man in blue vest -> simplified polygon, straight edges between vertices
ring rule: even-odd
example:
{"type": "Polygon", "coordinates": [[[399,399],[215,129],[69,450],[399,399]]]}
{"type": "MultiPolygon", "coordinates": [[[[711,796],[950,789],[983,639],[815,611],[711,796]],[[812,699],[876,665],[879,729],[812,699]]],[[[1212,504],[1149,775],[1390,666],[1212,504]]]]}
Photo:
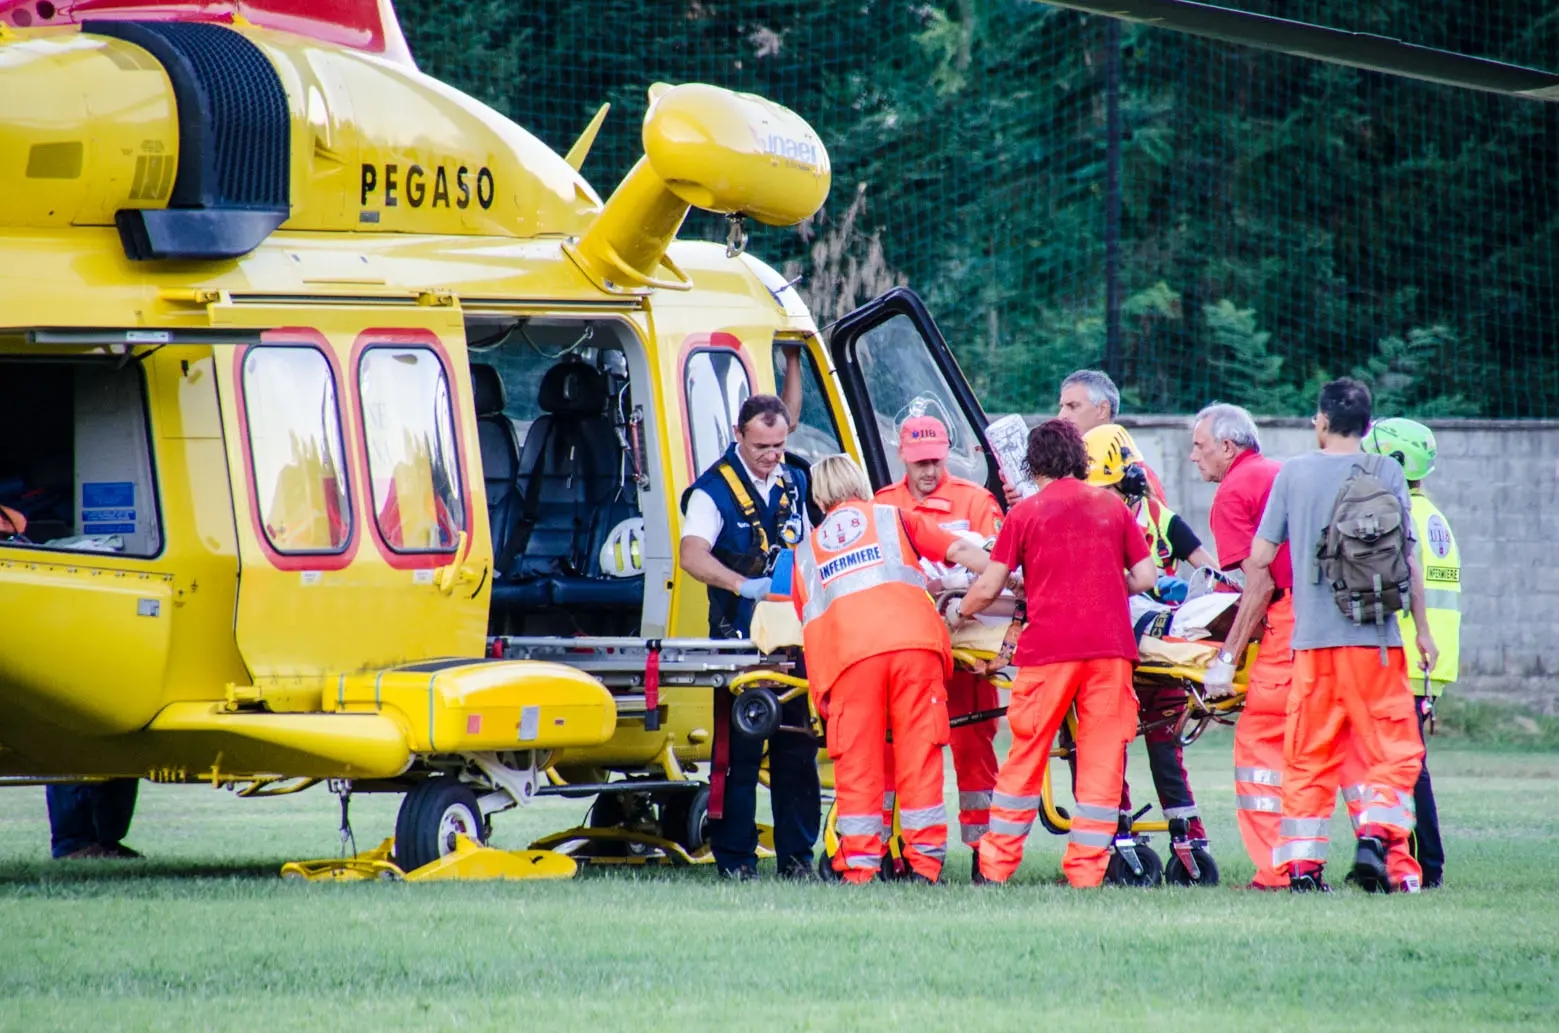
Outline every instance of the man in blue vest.
{"type": "MultiPolygon", "coordinates": [[[[802,541],[809,529],[806,516],[807,482],[804,472],[783,462],[791,419],[784,401],[770,394],[748,397],[739,410],[733,442],[724,455],[695,481],[685,498],[679,561],[689,575],[708,586],[710,637],[747,638],[755,605],[767,595],[778,554],[802,541]]],[[[757,877],[756,791],[764,741],[742,735],[730,724],[730,693],[717,690],[715,769],[718,801],[723,796],[723,815],[709,821],[709,838],[720,875],[744,880],[757,877]],[[721,737],[726,747],[725,769],[721,771],[721,737]]],[[[781,731],[768,740],[775,851],[781,876],[810,878],[821,813],[816,742],[806,735],[781,731]]],[[[809,725],[808,701],[802,695],[783,706],[781,725],[804,728],[809,725]]]]}

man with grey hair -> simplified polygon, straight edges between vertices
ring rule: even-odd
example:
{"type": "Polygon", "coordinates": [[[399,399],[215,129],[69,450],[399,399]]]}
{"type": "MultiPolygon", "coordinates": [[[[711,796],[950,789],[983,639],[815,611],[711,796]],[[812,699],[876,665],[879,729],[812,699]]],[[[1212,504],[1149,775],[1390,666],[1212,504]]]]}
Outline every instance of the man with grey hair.
{"type": "MultiPolygon", "coordinates": [[[[1085,435],[1096,427],[1115,422],[1120,410],[1120,392],[1110,376],[1104,372],[1092,369],[1082,369],[1069,374],[1061,383],[1058,416],[1078,429],[1079,433],[1085,435]]],[[[1151,496],[1161,501],[1166,498],[1162,484],[1156,473],[1143,461],[1141,465],[1147,476],[1151,496]]]]}
{"type": "MultiPolygon", "coordinates": [[[[1275,891],[1288,888],[1288,879],[1273,867],[1273,850],[1278,845],[1282,800],[1282,774],[1287,702],[1293,677],[1291,638],[1293,629],[1292,568],[1288,544],[1283,543],[1270,567],[1274,588],[1271,598],[1257,601],[1258,609],[1264,610],[1266,629],[1250,668],[1245,705],[1236,728],[1234,748],[1236,815],[1242,841],[1257,870],[1248,888],[1275,891]]],[[[1236,405],[1220,403],[1206,406],[1192,421],[1193,442],[1190,457],[1205,480],[1219,484],[1208,519],[1222,567],[1250,575],[1252,544],[1280,465],[1261,454],[1256,424],[1247,410],[1236,405]]]]}
{"type": "Polygon", "coordinates": [[[1098,426],[1114,422],[1120,408],[1120,394],[1113,380],[1105,372],[1089,369],[1074,371],[1061,382],[1058,416],[1076,426],[1081,435],[1098,426]]]}

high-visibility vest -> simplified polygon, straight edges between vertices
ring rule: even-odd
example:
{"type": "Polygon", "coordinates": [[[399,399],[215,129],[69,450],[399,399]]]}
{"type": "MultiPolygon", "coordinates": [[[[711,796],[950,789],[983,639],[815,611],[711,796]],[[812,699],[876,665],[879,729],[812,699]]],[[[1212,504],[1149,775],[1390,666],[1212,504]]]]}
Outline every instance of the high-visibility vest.
{"type": "MultiPolygon", "coordinates": [[[[1418,554],[1425,581],[1428,623],[1439,651],[1437,663],[1430,673],[1430,695],[1437,695],[1459,677],[1460,581],[1460,561],[1456,541],[1444,516],[1419,488],[1411,491],[1411,510],[1419,546],[1418,554]]],[[[1423,696],[1425,689],[1423,674],[1417,667],[1416,625],[1410,616],[1400,615],[1399,621],[1414,693],[1423,696]]]]}
{"type": "Polygon", "coordinates": [[[941,653],[947,674],[951,673],[950,635],[927,591],[927,580],[919,567],[919,560],[902,526],[899,511],[891,506],[855,501],[842,504],[829,513],[796,552],[793,592],[801,611],[807,676],[814,694],[821,697],[847,668],[865,658],[901,650],[924,649],[941,653]]]}
{"type": "Polygon", "coordinates": [[[1138,523],[1144,533],[1154,564],[1163,575],[1175,576],[1177,565],[1169,535],[1169,525],[1176,514],[1158,500],[1150,496],[1140,503],[1136,514],[1138,523]]]}

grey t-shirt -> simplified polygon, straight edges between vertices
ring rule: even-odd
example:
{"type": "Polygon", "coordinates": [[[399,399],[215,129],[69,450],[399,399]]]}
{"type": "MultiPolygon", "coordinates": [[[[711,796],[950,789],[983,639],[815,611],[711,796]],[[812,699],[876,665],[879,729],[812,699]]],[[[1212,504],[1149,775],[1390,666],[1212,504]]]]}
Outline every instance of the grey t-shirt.
{"type": "MultiPolygon", "coordinates": [[[[1339,609],[1330,585],[1317,582],[1317,546],[1330,518],[1338,494],[1356,464],[1377,463],[1376,474],[1384,486],[1398,494],[1404,513],[1404,526],[1411,555],[1415,540],[1407,485],[1401,466],[1389,458],[1365,454],[1339,455],[1315,451],[1285,461],[1275,480],[1255,536],[1277,545],[1289,540],[1293,565],[1295,626],[1292,642],[1293,649],[1312,649],[1342,646],[1380,646],[1380,629],[1374,625],[1354,625],[1339,609]]],[[[1401,646],[1401,638],[1397,620],[1390,620],[1385,625],[1387,646],[1401,646]]]]}

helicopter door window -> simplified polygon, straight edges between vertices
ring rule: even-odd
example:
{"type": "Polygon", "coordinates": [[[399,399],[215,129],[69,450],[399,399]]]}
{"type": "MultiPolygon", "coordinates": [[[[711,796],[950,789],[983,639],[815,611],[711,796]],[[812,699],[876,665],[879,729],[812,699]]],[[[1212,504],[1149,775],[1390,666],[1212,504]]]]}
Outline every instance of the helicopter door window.
{"type": "Polygon", "coordinates": [[[742,404],[752,393],[751,380],[738,352],[722,348],[704,348],[689,353],[685,365],[686,408],[694,474],[698,474],[715,463],[734,440],[733,431],[742,404]]]}
{"type": "Polygon", "coordinates": [[[447,552],[457,545],[459,533],[466,528],[466,512],[448,374],[437,354],[429,348],[373,346],[363,352],[359,369],[359,391],[376,523],[386,545],[396,552],[447,552]]]}
{"type": "Polygon", "coordinates": [[[809,350],[794,344],[783,346],[776,344],[774,354],[776,383],[783,383],[786,369],[786,351],[799,350],[802,357],[802,402],[799,420],[787,439],[787,449],[811,464],[825,456],[842,452],[842,448],[836,424],[823,387],[822,374],[809,350]]]}
{"type": "Polygon", "coordinates": [[[278,553],[339,553],[345,549],[352,535],[352,513],[340,422],[337,385],[333,368],[321,350],[306,346],[259,345],[247,349],[242,366],[242,391],[253,472],[257,513],[270,546],[278,553]]]}
{"type": "Polygon", "coordinates": [[[950,443],[948,469],[953,475],[983,484],[987,477],[987,465],[977,434],[957,402],[956,396],[927,350],[923,338],[909,317],[899,313],[863,333],[855,343],[856,355],[892,475],[896,481],[904,476],[904,466],[896,447],[899,426],[910,416],[932,415],[948,428],[950,443]]]}

